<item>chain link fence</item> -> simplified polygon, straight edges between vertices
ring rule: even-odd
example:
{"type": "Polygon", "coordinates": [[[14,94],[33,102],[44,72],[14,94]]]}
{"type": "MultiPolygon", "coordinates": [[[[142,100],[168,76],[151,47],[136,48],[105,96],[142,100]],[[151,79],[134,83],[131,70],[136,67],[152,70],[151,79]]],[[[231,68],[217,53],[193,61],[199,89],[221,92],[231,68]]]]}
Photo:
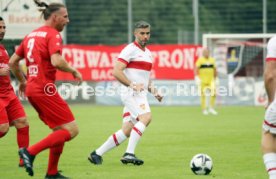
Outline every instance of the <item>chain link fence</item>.
{"type": "MultiPolygon", "coordinates": [[[[152,32],[151,43],[160,44],[194,44],[194,23],[195,19],[193,13],[193,0],[175,0],[171,2],[164,0],[152,0],[144,1],[134,0],[130,1],[126,0],[118,0],[114,1],[106,0],[80,0],[76,1],[68,0],[66,2],[70,15],[70,23],[67,29],[67,43],[88,44],[99,44],[116,45],[123,44],[128,42],[128,2],[131,2],[132,16],[132,22],[140,20],[145,20],[152,24],[152,32]]],[[[199,30],[199,41],[201,44],[201,38],[203,33],[262,33],[263,25],[263,1],[247,0],[238,0],[240,1],[226,0],[222,1],[218,0],[198,0],[199,30]]],[[[267,33],[276,33],[276,1],[267,0],[267,33]]]]}

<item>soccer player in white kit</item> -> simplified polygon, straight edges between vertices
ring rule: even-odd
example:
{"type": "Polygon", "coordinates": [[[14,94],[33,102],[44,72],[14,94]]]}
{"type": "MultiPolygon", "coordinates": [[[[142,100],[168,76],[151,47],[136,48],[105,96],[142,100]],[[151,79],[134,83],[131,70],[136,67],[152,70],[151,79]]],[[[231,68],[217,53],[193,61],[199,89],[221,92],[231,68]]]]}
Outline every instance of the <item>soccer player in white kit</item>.
{"type": "Polygon", "coordinates": [[[155,89],[151,83],[150,77],[150,73],[152,66],[152,56],[150,51],[146,47],[150,37],[150,24],[144,21],[140,21],[134,24],[134,31],[135,41],[126,46],[121,52],[113,70],[114,77],[122,84],[121,91],[121,98],[124,105],[123,116],[123,123],[122,128],[110,136],[99,148],[95,150],[89,155],[88,160],[92,163],[98,165],[102,164],[102,155],[112,149],[119,145],[129,137],[129,142],[126,151],[121,160],[123,164],[131,163],[135,165],[141,165],[145,162],[135,156],[135,149],[138,142],[151,120],[151,113],[147,98],[147,91],[153,94],[158,101],[162,101],[163,96],[159,94],[157,89],[155,89]]]}
{"type": "Polygon", "coordinates": [[[265,118],[263,124],[263,129],[261,145],[263,154],[263,158],[266,169],[269,175],[269,179],[276,179],[276,102],[275,98],[276,84],[276,35],[269,40],[269,41],[267,45],[267,51],[266,64],[264,74],[264,78],[265,86],[268,97],[268,101],[269,103],[265,113],[265,118]]]}

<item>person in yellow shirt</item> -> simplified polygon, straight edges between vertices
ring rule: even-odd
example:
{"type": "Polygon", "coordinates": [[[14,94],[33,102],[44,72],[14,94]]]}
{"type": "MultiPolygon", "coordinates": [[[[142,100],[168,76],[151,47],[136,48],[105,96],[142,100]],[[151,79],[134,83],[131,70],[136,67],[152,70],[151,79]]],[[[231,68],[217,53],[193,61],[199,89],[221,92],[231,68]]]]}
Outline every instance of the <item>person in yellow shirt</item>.
{"type": "Polygon", "coordinates": [[[217,73],[216,68],[215,59],[209,55],[209,51],[207,48],[203,49],[203,56],[199,58],[196,62],[195,67],[195,78],[196,84],[200,87],[201,95],[201,104],[202,110],[204,115],[208,115],[210,113],[214,115],[215,115],[219,114],[214,110],[216,95],[215,87],[216,89],[216,83],[218,83],[217,77],[217,73]],[[208,99],[209,104],[207,106],[206,103],[206,97],[210,95],[209,101],[208,99]]]}

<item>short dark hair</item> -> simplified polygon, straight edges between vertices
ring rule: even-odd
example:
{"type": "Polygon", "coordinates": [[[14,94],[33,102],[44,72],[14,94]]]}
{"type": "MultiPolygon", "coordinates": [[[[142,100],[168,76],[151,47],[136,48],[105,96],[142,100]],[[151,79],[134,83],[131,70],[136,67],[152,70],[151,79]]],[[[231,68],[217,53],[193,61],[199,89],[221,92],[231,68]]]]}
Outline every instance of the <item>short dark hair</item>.
{"type": "Polygon", "coordinates": [[[4,20],[0,15],[0,21],[3,21],[4,20]]]}
{"type": "Polygon", "coordinates": [[[134,26],[134,30],[141,28],[150,28],[151,27],[149,23],[145,21],[139,21],[135,23],[134,26]]]}
{"type": "Polygon", "coordinates": [[[44,19],[45,20],[50,19],[48,18],[52,15],[51,14],[57,11],[61,8],[65,8],[67,7],[63,4],[59,3],[50,3],[49,5],[44,2],[42,2],[39,0],[34,0],[35,4],[42,9],[39,9],[39,12],[40,10],[44,19]]]}

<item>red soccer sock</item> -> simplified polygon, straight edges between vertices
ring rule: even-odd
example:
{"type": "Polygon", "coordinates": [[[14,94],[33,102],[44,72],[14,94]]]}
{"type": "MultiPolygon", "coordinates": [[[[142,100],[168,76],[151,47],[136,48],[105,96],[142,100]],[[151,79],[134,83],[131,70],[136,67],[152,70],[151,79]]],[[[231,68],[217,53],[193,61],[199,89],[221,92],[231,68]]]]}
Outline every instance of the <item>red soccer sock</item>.
{"type": "Polygon", "coordinates": [[[60,145],[55,147],[50,148],[50,151],[48,163],[48,167],[47,174],[50,175],[55,175],[58,171],[58,165],[59,159],[63,150],[64,144],[64,143],[60,145]]]}
{"type": "Polygon", "coordinates": [[[26,147],[26,149],[29,145],[29,126],[28,126],[21,128],[17,128],[17,143],[19,148],[26,147]]]}
{"type": "Polygon", "coordinates": [[[37,143],[33,145],[28,148],[28,152],[32,155],[36,155],[42,151],[48,148],[52,148],[53,147],[58,146],[71,139],[71,135],[70,135],[69,131],[65,130],[66,129],[63,129],[55,131],[54,132],[48,135],[48,136],[37,143]]]}

